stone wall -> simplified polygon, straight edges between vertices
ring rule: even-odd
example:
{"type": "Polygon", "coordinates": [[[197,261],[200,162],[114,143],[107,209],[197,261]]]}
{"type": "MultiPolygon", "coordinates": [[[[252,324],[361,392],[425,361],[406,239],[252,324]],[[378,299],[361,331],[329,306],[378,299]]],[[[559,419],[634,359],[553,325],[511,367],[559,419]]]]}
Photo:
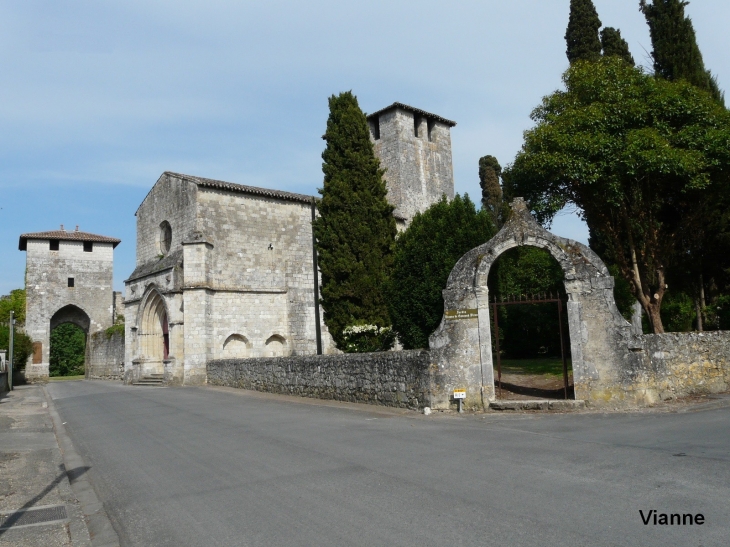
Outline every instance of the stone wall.
{"type": "Polygon", "coordinates": [[[719,393],[730,389],[730,331],[714,331],[710,332],[674,333],[643,336],[643,354],[642,367],[633,370],[633,389],[642,389],[654,392],[656,397],[663,400],[695,394],[719,393]]]}
{"type": "Polygon", "coordinates": [[[100,331],[93,334],[88,337],[87,342],[85,360],[85,375],[87,379],[121,380],[123,378],[124,362],[125,338],[123,332],[116,332],[110,335],[104,331],[100,331]]]}
{"type": "Polygon", "coordinates": [[[431,375],[430,354],[426,349],[413,351],[268,358],[213,360],[207,363],[208,384],[309,397],[416,409],[430,406],[431,375]]]}

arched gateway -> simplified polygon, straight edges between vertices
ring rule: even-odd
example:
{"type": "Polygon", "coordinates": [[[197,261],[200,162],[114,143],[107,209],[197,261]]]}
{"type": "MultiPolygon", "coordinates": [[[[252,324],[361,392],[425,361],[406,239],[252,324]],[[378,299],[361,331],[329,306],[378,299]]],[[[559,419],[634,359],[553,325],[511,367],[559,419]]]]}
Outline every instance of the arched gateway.
{"type": "Polygon", "coordinates": [[[583,244],[554,235],[540,226],[530,214],[523,199],[519,197],[512,202],[512,216],[494,238],[465,254],[453,268],[444,291],[445,313],[439,328],[429,337],[433,363],[439,367],[435,372],[431,403],[436,408],[449,408],[453,389],[463,388],[467,389],[466,408],[479,408],[495,400],[489,297],[487,283],[490,267],[503,252],[518,246],[529,245],[545,249],[556,259],[563,269],[566,289],[571,353],[576,399],[607,401],[616,397],[615,386],[622,383],[622,371],[633,368],[626,362],[641,359],[630,350],[641,348],[640,334],[621,316],[615,304],[613,292],[614,280],[599,257],[583,244]]]}

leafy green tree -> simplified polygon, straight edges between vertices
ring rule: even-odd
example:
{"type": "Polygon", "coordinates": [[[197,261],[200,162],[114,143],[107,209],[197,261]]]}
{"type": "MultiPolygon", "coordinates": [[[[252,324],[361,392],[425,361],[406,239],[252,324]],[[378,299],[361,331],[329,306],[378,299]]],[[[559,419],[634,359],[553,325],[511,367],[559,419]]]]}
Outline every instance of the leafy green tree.
{"type": "Polygon", "coordinates": [[[610,27],[606,27],[600,31],[600,35],[603,52],[603,56],[617,56],[623,59],[628,63],[633,66],[636,64],[631,54],[627,43],[621,36],[620,30],[610,27]]]}
{"type": "Polygon", "coordinates": [[[481,207],[489,212],[493,225],[497,228],[501,228],[506,212],[506,205],[504,202],[502,189],[500,184],[500,180],[502,169],[496,157],[489,155],[479,158],[479,173],[480,185],[482,192],[481,207]]]}
{"type": "Polygon", "coordinates": [[[696,86],[711,93],[718,103],[724,104],[724,97],[714,77],[705,67],[701,53],[696,41],[696,35],[690,18],[685,15],[684,8],[689,2],[678,0],[653,0],[650,5],[644,0],[640,0],[640,6],[649,26],[653,49],[652,54],[656,74],[666,79],[673,81],[684,79],[696,86]]]}
{"type": "Polygon", "coordinates": [[[86,340],[86,336],[83,330],[79,327],[71,323],[62,323],[52,330],[50,340],[50,359],[49,372],[51,377],[83,374],[84,370],[86,340]]]}
{"type": "Polygon", "coordinates": [[[571,64],[579,60],[585,60],[594,61],[600,59],[602,47],[598,32],[601,23],[592,0],[570,0],[570,16],[565,38],[567,45],[567,57],[571,64]]]}
{"type": "MultiPolygon", "coordinates": [[[[33,343],[30,337],[20,329],[16,328],[14,336],[14,355],[13,362],[16,370],[24,367],[27,360],[33,351],[33,343]]],[[[0,323],[0,350],[9,350],[9,323],[0,323]]]]}
{"type": "Polygon", "coordinates": [[[683,81],[673,82],[651,76],[614,57],[607,57],[593,63],[577,62],[564,75],[565,90],[552,93],[531,115],[537,126],[526,132],[524,143],[514,162],[502,175],[506,191],[512,195],[524,196],[539,219],[546,223],[569,202],[581,208],[591,233],[601,233],[610,254],[645,311],[655,333],[665,332],[660,315],[661,303],[667,288],[667,273],[680,257],[692,251],[686,247],[681,236],[697,230],[705,221],[697,211],[704,195],[728,193],[727,173],[730,166],[730,113],[716,103],[709,94],[683,81]]]}
{"type": "Polygon", "coordinates": [[[16,369],[24,367],[27,360],[28,356],[32,354],[32,340],[27,336],[23,330],[26,314],[26,293],[25,289],[11,290],[10,294],[0,297],[0,349],[9,350],[9,326],[10,310],[14,311],[14,317],[16,321],[16,327],[14,335],[14,362],[16,369]]]}
{"type": "Polygon", "coordinates": [[[323,156],[324,185],[319,191],[322,197],[317,204],[319,215],[313,225],[322,278],[321,301],[324,312],[324,320],[338,348],[343,349],[346,345],[342,330],[351,325],[372,325],[382,328],[391,325],[383,289],[391,269],[396,230],[393,208],[386,199],[387,192],[380,163],[375,155],[366,119],[358,104],[356,97],[350,91],[329,98],[330,112],[324,137],[327,144],[323,156]]]}
{"type": "Polygon", "coordinates": [[[421,214],[417,214],[408,228],[397,238],[393,272],[388,288],[388,300],[394,328],[404,348],[409,349],[428,347],[428,337],[439,325],[444,313],[442,291],[455,264],[466,252],[492,238],[495,232],[490,215],[484,208],[478,212],[467,194],[463,198],[458,195],[450,202],[443,198],[421,214]]]}
{"type": "Polygon", "coordinates": [[[10,294],[0,297],[0,324],[4,323],[7,324],[9,319],[10,311],[14,311],[14,317],[17,324],[21,326],[25,324],[26,304],[26,293],[25,289],[18,289],[10,291],[10,294]]]}

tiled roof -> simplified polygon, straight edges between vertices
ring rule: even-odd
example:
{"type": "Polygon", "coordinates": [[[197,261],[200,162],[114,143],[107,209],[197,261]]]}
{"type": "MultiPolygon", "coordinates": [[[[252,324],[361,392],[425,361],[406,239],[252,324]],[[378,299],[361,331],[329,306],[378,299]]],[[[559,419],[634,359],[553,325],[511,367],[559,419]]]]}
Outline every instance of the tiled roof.
{"type": "Polygon", "coordinates": [[[418,114],[427,118],[431,118],[453,127],[457,125],[456,122],[449,120],[435,114],[427,112],[417,108],[398,102],[394,102],[393,104],[366,116],[368,119],[376,117],[383,113],[393,109],[398,108],[418,114]]]}
{"type": "Polygon", "coordinates": [[[121,241],[120,239],[79,231],[56,230],[52,231],[20,234],[19,242],[19,250],[27,250],[27,240],[52,240],[75,241],[100,242],[105,243],[112,243],[114,249],[121,241]]]}
{"type": "Polygon", "coordinates": [[[319,199],[311,196],[276,190],[249,186],[223,181],[182,174],[171,172],[164,172],[169,175],[190,181],[200,186],[222,189],[232,191],[269,197],[311,204],[312,199],[319,199]]]}

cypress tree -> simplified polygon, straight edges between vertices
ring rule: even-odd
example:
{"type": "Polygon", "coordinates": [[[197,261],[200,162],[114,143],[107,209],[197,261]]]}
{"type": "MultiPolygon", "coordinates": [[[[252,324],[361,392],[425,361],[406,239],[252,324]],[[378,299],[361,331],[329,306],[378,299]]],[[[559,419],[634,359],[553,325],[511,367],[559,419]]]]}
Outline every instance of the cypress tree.
{"type": "Polygon", "coordinates": [[[655,73],[668,80],[675,81],[683,79],[700,88],[710,92],[718,103],[724,104],[724,96],[711,72],[705,68],[701,53],[697,44],[695,32],[690,18],[685,16],[684,9],[688,2],[680,0],[653,0],[652,4],[647,4],[645,0],[641,0],[640,7],[646,18],[649,27],[653,50],[652,55],[655,73]]]}
{"type": "Polygon", "coordinates": [[[604,56],[618,56],[633,66],[636,64],[631,54],[627,43],[621,36],[620,30],[609,27],[605,27],[600,34],[602,47],[604,56]]]}
{"type": "Polygon", "coordinates": [[[493,225],[498,228],[502,226],[502,218],[503,200],[502,189],[500,185],[500,178],[502,169],[496,157],[488,155],[479,159],[479,173],[480,185],[482,192],[481,204],[483,209],[489,213],[493,225]]]}
{"type": "Polygon", "coordinates": [[[570,0],[570,17],[565,37],[567,44],[567,57],[571,64],[579,60],[587,60],[594,61],[600,59],[602,47],[598,32],[601,23],[592,0],[570,0]]]}
{"type": "Polygon", "coordinates": [[[322,156],[324,177],[323,189],[318,190],[322,196],[317,205],[319,215],[313,225],[322,279],[321,302],[324,312],[324,320],[339,349],[344,349],[343,329],[354,324],[369,324],[381,327],[391,326],[383,289],[392,265],[396,227],[393,210],[386,198],[387,191],[379,161],[375,155],[366,119],[351,91],[329,98],[330,112],[324,137],[327,144],[322,156]]]}

